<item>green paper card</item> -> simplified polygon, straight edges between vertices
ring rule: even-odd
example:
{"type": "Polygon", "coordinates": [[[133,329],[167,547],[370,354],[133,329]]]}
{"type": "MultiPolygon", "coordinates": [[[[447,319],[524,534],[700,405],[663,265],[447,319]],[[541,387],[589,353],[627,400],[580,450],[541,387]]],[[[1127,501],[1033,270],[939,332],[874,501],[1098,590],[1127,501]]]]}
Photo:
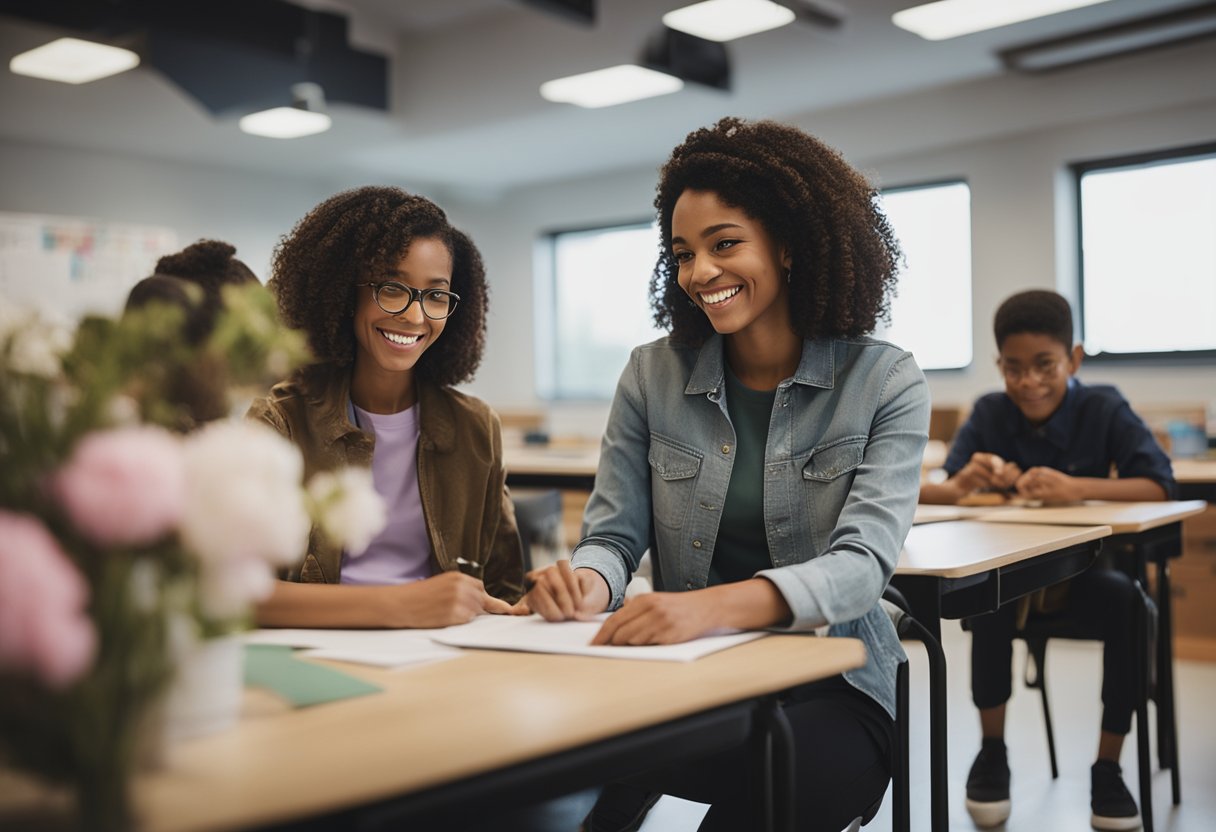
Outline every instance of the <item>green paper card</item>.
{"type": "Polygon", "coordinates": [[[286,699],[296,707],[304,707],[379,692],[381,688],[337,670],[297,659],[294,654],[294,648],[287,646],[254,644],[244,646],[244,663],[245,685],[268,688],[286,699]]]}

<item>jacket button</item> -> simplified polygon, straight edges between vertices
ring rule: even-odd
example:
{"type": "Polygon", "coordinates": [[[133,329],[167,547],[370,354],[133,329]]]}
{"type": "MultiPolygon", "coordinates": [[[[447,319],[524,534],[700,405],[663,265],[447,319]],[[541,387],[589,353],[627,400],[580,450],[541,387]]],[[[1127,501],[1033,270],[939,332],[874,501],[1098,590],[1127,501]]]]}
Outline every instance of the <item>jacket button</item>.
{"type": "Polygon", "coordinates": [[[722,454],[730,454],[730,444],[724,444],[721,448],[722,454]]]}
{"type": "Polygon", "coordinates": [[[698,539],[694,539],[692,542],[692,546],[697,549],[702,548],[702,542],[698,539]]]}

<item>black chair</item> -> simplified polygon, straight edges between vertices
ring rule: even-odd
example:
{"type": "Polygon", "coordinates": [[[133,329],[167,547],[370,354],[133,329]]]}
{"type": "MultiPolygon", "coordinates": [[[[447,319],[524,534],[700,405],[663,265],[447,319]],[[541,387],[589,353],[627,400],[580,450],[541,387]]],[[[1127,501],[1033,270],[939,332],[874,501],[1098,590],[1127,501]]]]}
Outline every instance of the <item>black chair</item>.
{"type": "MultiPolygon", "coordinates": [[[[1154,687],[1155,656],[1157,607],[1137,580],[1135,619],[1133,625],[1135,634],[1134,649],[1137,660],[1136,722],[1140,809],[1144,832],[1153,832],[1151,773],[1151,751],[1148,733],[1147,704],[1154,687]]],[[[1047,740],[1052,779],[1059,778],[1053,729],[1047,689],[1046,656],[1048,642],[1052,639],[1083,640],[1102,640],[1102,634],[1092,622],[1064,613],[1031,614],[1015,636],[1027,644],[1027,656],[1024,683],[1028,689],[1037,689],[1040,694],[1047,740]]],[[[1175,806],[1180,795],[1175,791],[1175,806]]]]}
{"type": "Polygon", "coordinates": [[[559,552],[563,548],[562,535],[562,505],[561,492],[556,488],[533,493],[521,492],[511,494],[515,509],[516,519],[522,545],[524,569],[528,571],[533,568],[532,557],[532,546],[543,546],[559,552]]]}
{"type": "MultiPolygon", "coordinates": [[[[946,761],[946,698],[945,657],[939,641],[910,614],[908,602],[896,588],[888,586],[883,595],[884,605],[901,640],[918,640],[924,645],[929,662],[930,720],[930,769],[932,832],[945,832],[948,828],[948,787],[946,761]]],[[[895,832],[910,832],[910,755],[909,724],[910,720],[908,663],[906,659],[898,665],[896,680],[896,725],[895,744],[892,750],[892,827],[895,832]]],[[[879,811],[882,801],[881,797],[854,822],[853,830],[869,823],[879,811]]]]}

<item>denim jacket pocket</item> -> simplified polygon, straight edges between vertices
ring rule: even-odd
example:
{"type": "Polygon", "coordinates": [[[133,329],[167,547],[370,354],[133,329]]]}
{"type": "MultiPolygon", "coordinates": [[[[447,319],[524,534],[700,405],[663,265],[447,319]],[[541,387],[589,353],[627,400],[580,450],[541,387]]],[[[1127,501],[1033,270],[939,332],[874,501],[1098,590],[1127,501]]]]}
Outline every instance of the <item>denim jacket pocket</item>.
{"type": "Polygon", "coordinates": [[[673,529],[679,529],[687,518],[693,499],[696,480],[701,464],[701,454],[678,446],[674,442],[656,434],[652,434],[648,454],[651,476],[653,514],[656,522],[673,529]]]}
{"type": "Polygon", "coordinates": [[[820,482],[830,482],[856,469],[862,463],[867,437],[850,437],[813,450],[811,457],[803,469],[803,479],[820,482]]]}

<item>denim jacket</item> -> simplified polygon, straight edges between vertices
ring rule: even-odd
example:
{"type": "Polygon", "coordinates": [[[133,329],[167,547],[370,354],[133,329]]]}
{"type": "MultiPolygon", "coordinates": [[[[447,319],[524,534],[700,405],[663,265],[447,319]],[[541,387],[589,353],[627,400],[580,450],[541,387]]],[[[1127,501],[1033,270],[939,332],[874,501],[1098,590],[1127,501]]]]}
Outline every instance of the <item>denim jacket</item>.
{"type": "MultiPolygon", "coordinates": [[[[917,502],[921,461],[928,430],[929,396],[926,383],[911,354],[873,338],[805,341],[797,372],[777,387],[765,451],[764,518],[772,567],[756,573],[776,585],[793,614],[784,631],[813,631],[826,625],[829,635],[860,638],[867,648],[867,664],[844,677],[895,716],[895,670],[904,655],[893,626],[878,602],[895,568],[917,502]]],[[[733,463],[735,436],[725,401],[723,340],[715,334],[701,348],[676,345],[666,338],[636,348],[620,378],[607,425],[594,489],[584,515],[583,538],[574,551],[573,566],[593,568],[605,577],[611,591],[610,610],[621,605],[625,586],[647,548],[651,548],[656,588],[667,592],[705,588],[733,463]]]]}

